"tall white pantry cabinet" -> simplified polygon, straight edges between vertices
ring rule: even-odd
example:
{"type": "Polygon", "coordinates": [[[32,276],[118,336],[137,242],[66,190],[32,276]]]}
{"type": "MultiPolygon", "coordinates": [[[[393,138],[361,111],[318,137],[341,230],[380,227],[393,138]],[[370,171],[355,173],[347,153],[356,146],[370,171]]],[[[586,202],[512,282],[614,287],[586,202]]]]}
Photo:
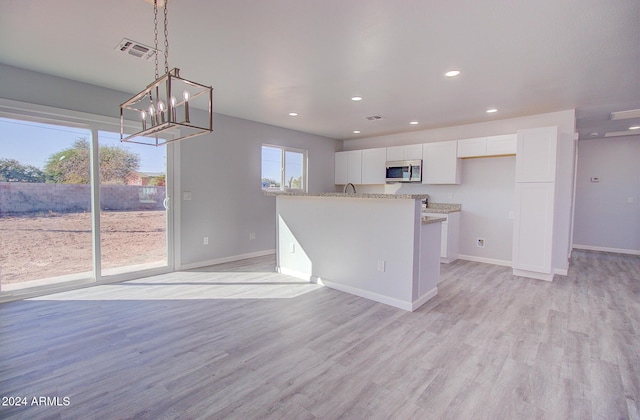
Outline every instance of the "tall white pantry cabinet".
{"type": "Polygon", "coordinates": [[[558,126],[518,130],[517,135],[515,207],[513,238],[513,274],[515,275],[551,281],[553,277],[552,257],[555,190],[558,138],[558,126]]]}

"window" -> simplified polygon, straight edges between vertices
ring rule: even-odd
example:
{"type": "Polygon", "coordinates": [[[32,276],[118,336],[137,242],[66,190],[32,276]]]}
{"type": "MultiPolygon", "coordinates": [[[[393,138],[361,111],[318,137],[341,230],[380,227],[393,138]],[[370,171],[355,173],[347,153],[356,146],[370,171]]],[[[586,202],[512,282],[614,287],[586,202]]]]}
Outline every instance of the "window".
{"type": "Polygon", "coordinates": [[[299,190],[306,191],[307,187],[306,182],[306,171],[307,151],[277,146],[267,145],[262,145],[262,189],[267,190],[299,190]]]}

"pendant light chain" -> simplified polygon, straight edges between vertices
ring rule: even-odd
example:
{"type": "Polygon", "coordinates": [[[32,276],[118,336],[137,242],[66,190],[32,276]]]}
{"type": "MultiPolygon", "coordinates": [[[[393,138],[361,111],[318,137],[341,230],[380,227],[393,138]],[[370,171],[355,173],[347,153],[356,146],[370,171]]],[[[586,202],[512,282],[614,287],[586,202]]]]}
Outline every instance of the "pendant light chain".
{"type": "Polygon", "coordinates": [[[165,51],[164,55],[165,61],[165,74],[169,72],[168,57],[169,52],[168,31],[168,0],[164,0],[164,31],[165,43],[164,41],[165,51]]]}
{"type": "Polygon", "coordinates": [[[155,80],[159,79],[158,64],[158,22],[157,18],[158,12],[157,0],[154,0],[154,46],[155,52],[154,56],[155,58],[155,80]]]}

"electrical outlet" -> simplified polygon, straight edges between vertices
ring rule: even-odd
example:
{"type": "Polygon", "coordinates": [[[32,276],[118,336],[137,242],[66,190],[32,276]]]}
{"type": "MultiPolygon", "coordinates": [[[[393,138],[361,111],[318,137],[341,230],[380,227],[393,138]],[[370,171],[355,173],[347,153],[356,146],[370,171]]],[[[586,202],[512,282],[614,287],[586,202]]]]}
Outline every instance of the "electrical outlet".
{"type": "Polygon", "coordinates": [[[209,239],[206,235],[204,238],[203,236],[203,245],[208,245],[209,243],[209,239]]]}
{"type": "Polygon", "coordinates": [[[186,191],[184,192],[183,193],[183,200],[188,201],[192,200],[192,192],[186,191]]]}
{"type": "Polygon", "coordinates": [[[381,272],[385,272],[386,264],[387,263],[383,260],[378,260],[377,265],[377,271],[381,272]]]}
{"type": "Polygon", "coordinates": [[[256,235],[255,232],[251,232],[250,234],[249,232],[249,240],[254,240],[256,239],[256,235]]]}
{"type": "Polygon", "coordinates": [[[478,238],[477,241],[477,247],[484,248],[485,246],[485,239],[483,238],[478,238]]]}
{"type": "Polygon", "coordinates": [[[295,243],[290,243],[289,246],[289,252],[291,253],[295,253],[295,243]]]}

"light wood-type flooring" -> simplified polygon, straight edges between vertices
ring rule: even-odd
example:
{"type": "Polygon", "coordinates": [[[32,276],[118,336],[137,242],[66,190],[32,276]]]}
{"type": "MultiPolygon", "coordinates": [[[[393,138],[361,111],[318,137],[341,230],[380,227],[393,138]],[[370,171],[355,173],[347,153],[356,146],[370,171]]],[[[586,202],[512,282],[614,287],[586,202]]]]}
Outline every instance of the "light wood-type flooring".
{"type": "Polygon", "coordinates": [[[514,277],[509,268],[466,261],[443,265],[439,295],[413,313],[273,273],[273,256],[116,284],[99,286],[0,305],[0,397],[26,397],[27,407],[0,407],[0,418],[150,419],[640,419],[640,257],[575,250],[569,275],[550,282],[514,277]],[[49,397],[48,405],[32,405],[34,397],[49,397]]]}

